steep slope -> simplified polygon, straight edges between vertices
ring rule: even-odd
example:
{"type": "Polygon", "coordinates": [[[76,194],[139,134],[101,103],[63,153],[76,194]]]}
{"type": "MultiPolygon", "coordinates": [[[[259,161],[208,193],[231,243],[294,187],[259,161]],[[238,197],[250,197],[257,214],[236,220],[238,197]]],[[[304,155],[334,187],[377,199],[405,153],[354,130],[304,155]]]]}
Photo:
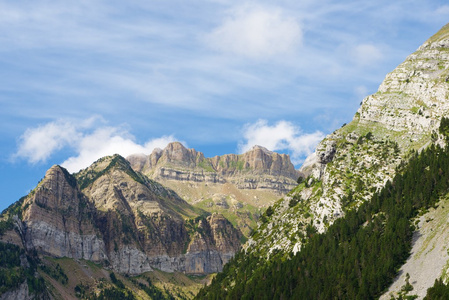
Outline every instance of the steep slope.
{"type": "MultiPolygon", "coordinates": [[[[304,174],[305,180],[286,196],[267,209],[255,233],[244,246],[246,255],[240,254],[235,262],[229,266],[225,273],[217,277],[222,286],[239,280],[235,274],[240,274],[238,265],[243,265],[252,273],[257,273],[264,278],[246,276],[251,280],[264,280],[266,274],[270,273],[279,261],[291,258],[293,254],[302,252],[302,248],[318,232],[326,232],[330,225],[340,218],[358,210],[363,203],[369,202],[373,195],[380,190],[395,177],[398,167],[407,161],[411,151],[424,149],[432,143],[444,145],[444,130],[438,131],[441,119],[448,114],[449,70],[449,25],[446,25],[411,55],[397,68],[386,76],[377,93],[364,99],[352,122],[335,131],[324,139],[318,146],[315,153],[307,159],[300,171],[304,174]],[[268,263],[263,262],[268,258],[268,263]]],[[[232,297],[236,297],[231,286],[227,286],[232,297]]],[[[320,259],[316,258],[315,264],[321,265],[320,259]]],[[[277,267],[278,271],[284,267],[280,263],[277,267]]],[[[306,277],[313,277],[306,269],[306,277]]],[[[429,287],[427,282],[421,290],[429,287]]],[[[352,264],[360,264],[359,259],[352,264]]],[[[442,175],[443,169],[436,172],[442,175]]],[[[380,264],[377,268],[386,268],[380,264]]],[[[302,270],[303,266],[298,266],[298,270],[302,270]]],[[[355,236],[350,239],[356,241],[355,236]]],[[[360,273],[356,277],[364,276],[360,273]]]]}
{"type": "Polygon", "coordinates": [[[447,220],[449,216],[449,195],[445,195],[441,200],[436,207],[430,208],[428,212],[418,217],[415,222],[416,228],[417,229],[414,233],[411,254],[407,261],[401,268],[395,281],[385,293],[379,299],[386,300],[391,299],[391,295],[397,296],[402,292],[403,288],[407,281],[407,273],[409,277],[408,281],[413,288],[409,294],[418,296],[418,299],[422,299],[426,294],[429,287],[433,286],[436,279],[443,277],[447,283],[449,264],[449,255],[448,251],[449,239],[449,224],[447,220]]]}
{"type": "Polygon", "coordinates": [[[258,146],[241,155],[230,154],[211,158],[205,158],[204,154],[193,149],[187,149],[180,142],[170,143],[164,150],[157,149],[150,155],[132,155],[127,158],[135,171],[141,172],[151,178],[172,189],[191,204],[210,212],[218,212],[224,215],[247,236],[253,228],[262,208],[265,208],[294,187],[299,174],[291,162],[288,155],[272,152],[262,147],[258,146]]]}
{"type": "Polygon", "coordinates": [[[64,257],[95,262],[110,267],[117,272],[135,275],[156,269],[168,272],[180,272],[188,274],[206,274],[218,272],[240,247],[241,233],[232,226],[223,216],[216,214],[209,214],[193,207],[183,200],[174,192],[132,170],[128,162],[120,156],[117,155],[100,159],[88,168],[73,176],[60,166],[54,166],[48,170],[44,178],[32,192],[3,213],[0,225],[0,242],[16,244],[28,253],[36,253],[41,257],[48,256],[58,258],[64,257]]]}
{"type": "MultiPolygon", "coordinates": [[[[200,298],[215,299],[349,299],[374,299],[379,297],[393,281],[398,272],[399,267],[405,262],[411,250],[414,225],[413,219],[435,205],[441,196],[446,196],[449,185],[449,149],[433,145],[419,154],[413,153],[407,165],[402,165],[396,169],[397,174],[392,182],[388,182],[382,190],[374,194],[371,200],[361,204],[358,210],[352,210],[334,222],[324,234],[317,234],[312,227],[308,227],[308,243],[295,255],[286,258],[282,252],[273,253],[268,261],[251,253],[240,252],[232,262],[225,266],[224,272],[216,276],[211,285],[200,292],[200,298]]],[[[410,293],[413,283],[406,274],[407,279],[401,288],[400,299],[413,299],[410,293]]],[[[436,271],[431,270],[434,277],[436,271]]],[[[439,259],[431,258],[432,262],[439,259]]]]}
{"type": "Polygon", "coordinates": [[[249,251],[256,248],[258,252],[268,254],[277,248],[287,252],[299,250],[302,243],[301,238],[294,239],[295,234],[303,235],[307,224],[311,223],[319,232],[323,232],[334,220],[344,215],[346,211],[357,207],[371,197],[373,193],[394,177],[396,167],[412,149],[420,149],[439,139],[438,130],[441,118],[449,113],[449,105],[447,99],[449,91],[449,37],[448,26],[447,25],[427,41],[392,72],[388,74],[376,93],[364,99],[352,122],[328,135],[317,147],[316,152],[307,159],[300,170],[307,179],[284,198],[273,205],[274,212],[270,217],[270,222],[262,223],[256,234],[246,246],[249,251]]]}
{"type": "Polygon", "coordinates": [[[34,249],[45,255],[51,255],[59,257],[69,257],[99,261],[107,259],[107,255],[104,249],[104,241],[98,237],[93,218],[95,212],[85,196],[81,194],[77,188],[75,179],[64,169],[58,166],[54,166],[47,171],[44,178],[23,202],[22,207],[22,218],[18,224],[25,248],[29,250],[34,249]]]}
{"type": "Polygon", "coordinates": [[[291,162],[288,155],[275,153],[259,146],[255,146],[249,151],[240,155],[233,154],[218,156],[211,158],[205,158],[203,153],[198,152],[194,149],[187,149],[179,142],[170,143],[164,150],[156,149],[150,156],[142,155],[132,155],[127,158],[134,169],[147,175],[151,178],[158,179],[168,179],[182,181],[200,182],[219,183],[230,182],[237,185],[240,189],[266,189],[275,191],[281,193],[288,191],[290,185],[296,181],[298,173],[291,162]],[[252,177],[253,181],[247,179],[252,177]],[[266,178],[260,178],[261,175],[266,178]]]}
{"type": "Polygon", "coordinates": [[[127,161],[118,155],[102,159],[88,168],[76,175],[84,193],[94,204],[98,212],[97,224],[104,238],[110,261],[116,270],[127,273],[138,274],[155,268],[166,271],[178,271],[197,274],[216,272],[221,270],[222,266],[239,248],[239,235],[228,222],[222,221],[219,216],[204,216],[204,212],[193,208],[173,192],[164,188],[159,184],[133,171],[127,161]],[[193,218],[193,223],[199,223],[206,229],[199,232],[188,227],[189,223],[185,223],[185,218],[193,218]],[[228,236],[218,236],[213,234],[211,228],[218,226],[221,230],[230,232],[228,236]]]}

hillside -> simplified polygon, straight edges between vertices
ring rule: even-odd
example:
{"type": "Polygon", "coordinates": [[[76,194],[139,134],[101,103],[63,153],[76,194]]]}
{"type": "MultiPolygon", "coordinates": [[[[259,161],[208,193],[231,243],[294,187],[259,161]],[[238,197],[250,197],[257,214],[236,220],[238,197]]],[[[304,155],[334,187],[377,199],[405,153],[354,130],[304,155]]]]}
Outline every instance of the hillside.
{"type": "Polygon", "coordinates": [[[301,247],[301,242],[287,240],[284,232],[288,232],[288,236],[295,232],[304,232],[305,226],[298,223],[308,224],[313,221],[313,226],[322,233],[335,220],[367,200],[389,180],[393,180],[396,166],[407,157],[409,151],[421,149],[433,142],[438,142],[438,130],[441,118],[447,115],[449,111],[446,97],[449,86],[446,80],[449,75],[449,54],[447,41],[449,37],[446,25],[385,78],[378,92],[364,99],[361,106],[350,123],[328,135],[317,147],[316,152],[309,157],[300,170],[308,178],[285,197],[273,205],[274,213],[271,217],[271,229],[264,232],[264,224],[258,231],[259,235],[247,244],[249,251],[253,245],[266,254],[272,249],[280,248],[288,252],[301,247]],[[291,210],[289,204],[291,199],[297,199],[301,204],[291,210]],[[263,243],[257,240],[258,236],[263,243]]]}
{"type": "MultiPolygon", "coordinates": [[[[257,229],[246,244],[245,248],[217,279],[212,286],[201,293],[201,297],[214,297],[214,285],[226,286],[223,298],[249,296],[249,292],[260,288],[249,284],[242,291],[237,284],[244,273],[245,281],[265,282],[265,295],[273,296],[274,291],[279,292],[275,298],[282,296],[289,298],[297,295],[317,299],[339,298],[344,299],[358,297],[365,299],[380,296],[392,282],[397,270],[404,261],[411,249],[411,222],[418,211],[437,201],[437,196],[445,197],[444,190],[439,190],[440,180],[446,183],[444,163],[437,160],[420,162],[426,167],[420,171],[423,176],[429,168],[439,174],[432,174],[436,183],[426,186],[417,181],[404,187],[407,197],[398,190],[399,199],[409,200],[407,196],[426,201],[423,207],[415,203],[411,204],[413,214],[407,216],[399,226],[404,229],[402,237],[384,245],[380,242],[359,256],[345,252],[338,254],[331,251],[340,251],[343,241],[338,242],[334,229],[347,226],[355,230],[347,237],[353,251],[357,240],[364,230],[376,230],[370,227],[371,220],[394,211],[365,211],[374,200],[387,191],[398,175],[408,171],[406,166],[414,150],[428,149],[432,143],[431,155],[439,155],[438,145],[445,145],[446,121],[442,118],[448,115],[449,37],[448,25],[446,25],[392,72],[388,74],[376,93],[364,99],[352,122],[333,132],[319,144],[314,154],[308,158],[300,170],[307,177],[304,181],[265,212],[257,229]],[[341,289],[332,291],[322,287],[323,295],[312,292],[314,284],[312,272],[317,266],[323,266],[317,271],[322,282],[333,281],[336,285],[340,276],[359,278],[357,285],[341,283],[341,289]],[[359,274],[354,274],[348,269],[327,269],[327,261],[334,259],[343,260],[348,259],[347,255],[353,255],[352,266],[359,266],[359,274]],[[365,261],[372,251],[392,251],[395,256],[377,262],[365,261]],[[279,291],[281,284],[275,274],[285,274],[287,268],[295,280],[279,291]],[[326,244],[330,249],[313,244],[330,238],[336,239],[333,245],[326,244]],[[375,266],[383,276],[379,277],[370,272],[370,266],[375,266]],[[392,245],[406,243],[395,255],[392,245]],[[365,280],[375,285],[367,291],[362,284],[365,280]],[[305,251],[311,257],[304,260],[304,265],[299,265],[305,251]],[[425,191],[413,190],[414,183],[425,191]],[[361,214],[359,221],[355,221],[354,214],[361,214]],[[326,258],[322,257],[322,253],[334,253],[326,258]],[[314,266],[307,267],[306,261],[311,261],[314,266]],[[269,273],[274,278],[265,281],[269,273]],[[433,168],[435,163],[440,164],[437,169],[433,168]],[[332,275],[335,270],[340,270],[338,274],[332,275]],[[296,276],[306,276],[302,280],[296,276]],[[332,229],[334,235],[327,233],[332,229]],[[412,190],[416,195],[408,194],[412,190]]],[[[436,277],[441,276],[445,260],[443,255],[438,265],[423,262],[422,272],[429,275],[423,283],[416,275],[410,283],[418,286],[421,297],[436,277]],[[425,271],[426,268],[438,268],[434,270],[425,271]]],[[[415,237],[415,246],[423,242],[419,239],[430,237],[417,233],[415,237]]],[[[403,274],[397,285],[406,284],[403,274]]],[[[437,223],[448,216],[441,214],[437,223]]],[[[438,244],[443,250],[445,245],[438,244]]]]}

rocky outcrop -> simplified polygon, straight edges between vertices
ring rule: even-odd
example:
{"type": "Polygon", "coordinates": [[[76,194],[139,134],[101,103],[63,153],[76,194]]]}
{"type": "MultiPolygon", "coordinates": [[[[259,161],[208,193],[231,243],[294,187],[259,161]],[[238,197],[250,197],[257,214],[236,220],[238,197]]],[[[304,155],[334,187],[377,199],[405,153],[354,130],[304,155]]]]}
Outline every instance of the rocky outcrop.
{"type": "MultiPolygon", "coordinates": [[[[34,294],[30,295],[27,282],[25,280],[17,289],[10,291],[8,291],[1,295],[0,296],[0,300],[8,300],[12,299],[23,300],[35,300],[36,298],[34,294]]],[[[49,298],[45,298],[43,299],[47,299],[49,298]]]]}
{"type": "Polygon", "coordinates": [[[175,168],[164,167],[160,167],[155,170],[153,174],[154,178],[165,180],[172,180],[184,182],[194,182],[217,183],[224,183],[227,181],[219,174],[215,172],[208,172],[203,170],[191,171],[186,170],[182,170],[175,168]]]}
{"type": "Polygon", "coordinates": [[[231,154],[209,158],[205,158],[204,154],[193,149],[186,149],[180,142],[170,143],[164,150],[156,149],[151,155],[147,156],[139,154],[130,156],[127,158],[134,170],[141,172],[156,180],[173,180],[183,182],[202,182],[223,184],[227,182],[233,183],[244,182],[247,178],[251,177],[251,184],[238,184],[238,188],[243,189],[267,189],[278,192],[282,194],[294,187],[299,174],[292,164],[288,155],[275,153],[259,146],[255,146],[249,151],[241,155],[231,154]]]}
{"type": "Polygon", "coordinates": [[[424,143],[431,133],[437,129],[442,116],[446,116],[449,111],[449,104],[447,100],[449,71],[449,36],[447,32],[448,24],[422,45],[392,72],[388,74],[380,86],[378,92],[365,98],[356,115],[356,119],[363,125],[369,125],[375,123],[389,131],[381,133],[396,139],[403,148],[408,148],[419,142],[424,143]],[[401,137],[396,137],[400,133],[401,137]]]}
{"type": "Polygon", "coordinates": [[[235,252],[240,248],[240,235],[236,233],[229,221],[221,215],[214,214],[204,219],[199,220],[198,225],[199,230],[195,232],[192,240],[188,247],[186,258],[186,265],[190,272],[199,274],[206,273],[213,273],[220,272],[224,264],[225,264],[233,257],[235,252]],[[213,263],[206,265],[203,263],[205,261],[210,261],[213,263]]]}
{"type": "Polygon", "coordinates": [[[23,202],[21,207],[22,215],[20,219],[15,217],[16,228],[22,237],[23,245],[27,250],[37,250],[41,255],[82,259],[103,263],[107,261],[115,271],[134,275],[157,269],[169,272],[177,271],[192,274],[205,274],[220,271],[225,263],[230,259],[239,248],[241,235],[224,217],[217,215],[206,216],[206,212],[194,208],[172,191],[132,170],[128,162],[118,155],[101,159],[91,166],[77,174],[76,178],[59,166],[54,166],[46,172],[45,177],[23,202]]]}
{"type": "Polygon", "coordinates": [[[269,256],[275,249],[281,249],[287,253],[299,251],[303,242],[299,239],[291,238],[297,235],[305,235],[305,224],[312,224],[321,233],[339,217],[344,216],[346,211],[356,208],[384,186],[386,182],[395,176],[396,168],[406,157],[410,150],[419,150],[442,138],[438,132],[441,118],[449,115],[449,104],[447,100],[449,93],[449,23],[426,42],[386,77],[376,93],[365,98],[351,122],[326,137],[317,147],[315,153],[308,157],[300,170],[303,177],[308,179],[287,196],[275,203],[270,221],[261,224],[258,230],[244,247],[249,251],[269,256]]]}
{"type": "Polygon", "coordinates": [[[141,172],[165,186],[176,191],[180,196],[191,204],[202,208],[212,213],[216,212],[231,216],[234,226],[240,229],[245,236],[249,236],[251,230],[255,227],[258,217],[262,211],[276,200],[283,196],[296,186],[300,174],[294,167],[288,155],[275,153],[259,146],[255,146],[249,151],[243,154],[231,154],[206,158],[202,153],[192,149],[186,149],[180,142],[170,143],[164,150],[158,149],[154,150],[151,155],[135,154],[127,158],[134,170],[141,172]],[[217,194],[223,199],[216,202],[217,194]]]}
{"type": "Polygon", "coordinates": [[[59,257],[72,257],[78,259],[84,259],[96,261],[104,261],[107,257],[102,239],[98,237],[96,229],[90,217],[94,212],[87,199],[77,189],[75,179],[65,170],[58,166],[54,166],[47,171],[43,181],[30,194],[24,204],[24,209],[22,221],[22,229],[27,249],[35,249],[42,253],[59,257]]]}

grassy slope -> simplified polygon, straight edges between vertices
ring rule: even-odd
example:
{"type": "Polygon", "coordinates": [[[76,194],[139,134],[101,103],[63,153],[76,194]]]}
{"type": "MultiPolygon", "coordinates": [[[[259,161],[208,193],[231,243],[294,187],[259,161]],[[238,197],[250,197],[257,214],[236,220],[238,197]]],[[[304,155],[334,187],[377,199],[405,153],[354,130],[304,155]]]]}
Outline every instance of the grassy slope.
{"type": "MultiPolygon", "coordinates": [[[[39,272],[45,279],[51,293],[55,299],[79,299],[74,287],[79,286],[88,293],[99,293],[101,289],[107,288],[113,285],[110,278],[110,270],[104,268],[100,265],[88,261],[65,258],[53,258],[45,257],[42,262],[51,269],[55,269],[56,265],[60,265],[64,273],[68,275],[69,280],[66,284],[61,280],[51,276],[41,268],[39,272]]],[[[136,281],[147,285],[147,278],[149,278],[153,284],[167,296],[169,294],[176,299],[191,299],[206,282],[210,281],[210,275],[201,277],[190,276],[180,273],[168,273],[156,270],[153,272],[149,272],[133,277],[123,276],[119,274],[115,274],[118,279],[123,282],[126,287],[133,292],[137,299],[151,299],[147,294],[136,285],[136,281]]]]}

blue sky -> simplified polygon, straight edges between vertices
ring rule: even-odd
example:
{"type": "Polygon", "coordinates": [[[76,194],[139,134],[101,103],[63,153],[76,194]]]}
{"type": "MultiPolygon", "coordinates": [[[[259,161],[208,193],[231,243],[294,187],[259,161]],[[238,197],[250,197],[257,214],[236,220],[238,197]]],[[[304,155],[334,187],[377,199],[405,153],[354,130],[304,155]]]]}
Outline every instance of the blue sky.
{"type": "Polygon", "coordinates": [[[136,152],[150,153],[154,147],[164,147],[168,142],[176,140],[205,153],[207,157],[229,153],[241,153],[256,144],[291,155],[297,168],[321,138],[351,119],[363,98],[376,91],[383,78],[429,37],[449,21],[449,5],[444,1],[330,1],[326,0],[266,1],[95,1],[0,1],[0,175],[0,211],[17,200],[35,186],[52,164],[61,164],[74,173],[104,155],[118,153],[125,155],[136,152]]]}

